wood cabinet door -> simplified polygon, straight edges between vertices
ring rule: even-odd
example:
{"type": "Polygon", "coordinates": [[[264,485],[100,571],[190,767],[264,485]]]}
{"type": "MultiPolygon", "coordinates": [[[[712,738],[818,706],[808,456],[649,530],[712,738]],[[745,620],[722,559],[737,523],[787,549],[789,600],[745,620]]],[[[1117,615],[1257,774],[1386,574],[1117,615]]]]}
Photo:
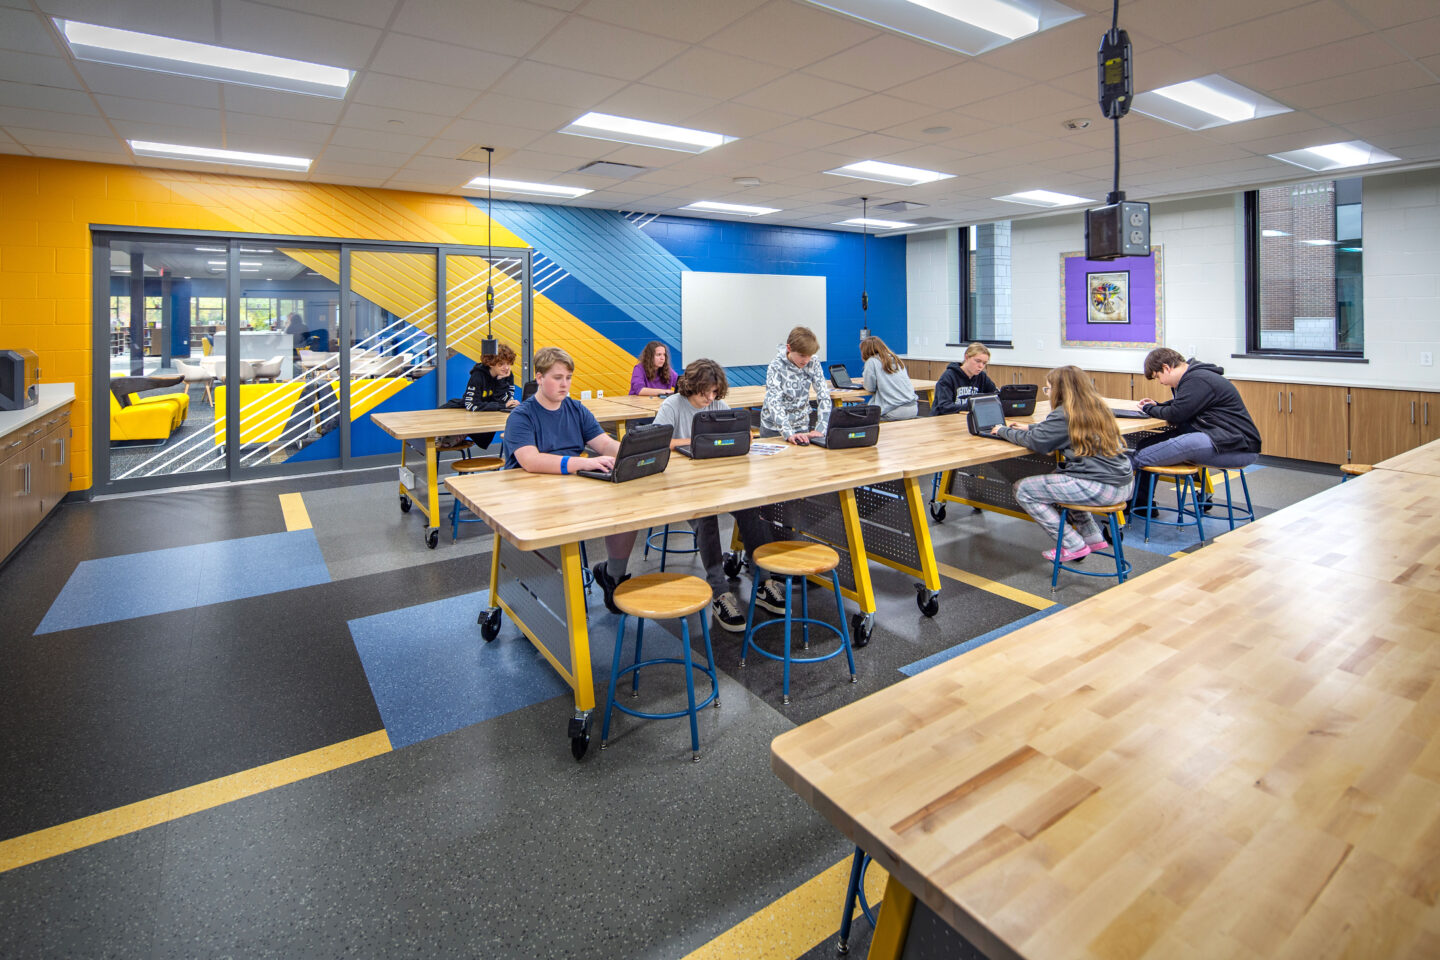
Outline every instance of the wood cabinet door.
{"type": "Polygon", "coordinates": [[[41,497],[40,512],[42,517],[64,498],[69,491],[70,481],[70,441],[71,431],[67,418],[43,437],[40,447],[43,457],[42,470],[44,479],[39,488],[41,497]]]}
{"type": "Polygon", "coordinates": [[[1014,382],[1021,384],[1035,384],[1042,394],[1047,375],[1052,367],[1025,366],[1016,368],[1017,378],[1014,382]]]}
{"type": "Polygon", "coordinates": [[[1409,391],[1353,388],[1351,392],[1349,445],[1352,462],[1373,465],[1421,444],[1424,411],[1422,395],[1409,391]]]}
{"type": "Polygon", "coordinates": [[[1128,400],[1132,399],[1131,374],[1111,372],[1096,372],[1091,374],[1093,383],[1101,395],[1105,397],[1128,400]]]}
{"type": "Polygon", "coordinates": [[[26,475],[34,445],[23,442],[28,438],[22,435],[12,435],[0,441],[0,505],[0,559],[6,557],[29,532],[38,520],[37,500],[26,493],[26,475]]]}
{"type": "MultiPolygon", "coordinates": [[[[1009,365],[989,364],[986,369],[987,374],[997,386],[1004,386],[1015,382],[1015,367],[1009,365]]],[[[931,379],[939,380],[938,376],[931,379]]]]}
{"type": "MultiPolygon", "coordinates": [[[[1286,388],[1284,384],[1255,381],[1232,381],[1239,393],[1262,438],[1262,454],[1273,456],[1289,456],[1287,433],[1288,419],[1285,412],[1286,388]]],[[[1148,385],[1158,386],[1158,382],[1152,381],[1148,385]]],[[[1136,389],[1140,389],[1138,382],[1136,389]]]]}
{"type": "Polygon", "coordinates": [[[1419,400],[1421,411],[1421,444],[1440,440],[1440,393],[1419,393],[1419,400]]]}
{"type": "Polygon", "coordinates": [[[1347,462],[1348,421],[1346,400],[1347,388],[1327,385],[1285,384],[1288,458],[1335,464],[1347,462]]]}

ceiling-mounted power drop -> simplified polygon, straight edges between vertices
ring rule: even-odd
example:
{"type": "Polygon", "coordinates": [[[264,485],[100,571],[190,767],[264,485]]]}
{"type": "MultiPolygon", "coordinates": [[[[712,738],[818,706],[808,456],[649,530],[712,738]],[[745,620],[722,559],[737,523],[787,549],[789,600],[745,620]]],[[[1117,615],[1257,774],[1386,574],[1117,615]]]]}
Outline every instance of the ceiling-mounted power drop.
{"type": "Polygon", "coordinates": [[[1112,260],[1124,257],[1150,255],[1150,210],[1147,202],[1126,202],[1126,195],[1120,188],[1120,119],[1129,112],[1134,99],[1132,49],[1127,33],[1118,27],[1118,0],[1113,0],[1111,29],[1103,35],[1097,57],[1099,105],[1105,117],[1112,120],[1114,132],[1114,171],[1113,190],[1108,194],[1106,205],[1086,211],[1086,258],[1092,260],[1112,260]]]}

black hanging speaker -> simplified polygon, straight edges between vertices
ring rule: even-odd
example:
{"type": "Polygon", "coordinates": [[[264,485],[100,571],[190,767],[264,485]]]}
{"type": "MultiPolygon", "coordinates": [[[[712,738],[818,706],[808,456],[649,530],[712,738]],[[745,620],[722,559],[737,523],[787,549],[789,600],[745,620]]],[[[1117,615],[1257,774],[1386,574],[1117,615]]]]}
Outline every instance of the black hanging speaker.
{"type": "Polygon", "coordinates": [[[1142,257],[1150,255],[1150,211],[1148,202],[1129,201],[1110,204],[1086,211],[1086,258],[1093,260],[1111,260],[1123,257],[1142,257]]]}

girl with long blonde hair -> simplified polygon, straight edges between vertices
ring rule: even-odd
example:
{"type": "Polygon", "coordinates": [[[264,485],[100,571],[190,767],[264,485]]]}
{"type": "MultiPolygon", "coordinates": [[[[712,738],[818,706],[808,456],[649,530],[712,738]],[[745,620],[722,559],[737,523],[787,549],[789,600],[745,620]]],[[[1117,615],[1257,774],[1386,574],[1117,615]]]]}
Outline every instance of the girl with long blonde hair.
{"type": "MultiPolygon", "coordinates": [[[[1063,459],[1055,472],[1021,479],[1014,486],[1016,500],[1047,532],[1052,544],[1058,535],[1060,521],[1056,503],[1105,506],[1123,503],[1129,499],[1133,478],[1132,468],[1112,412],[1080,368],[1067,364],[1047,373],[1045,391],[1053,408],[1044,421],[1033,425],[996,426],[991,434],[1041,453],[1061,452],[1063,459]]],[[[1071,511],[1062,544],[1061,561],[1068,562],[1088,555],[1092,549],[1103,548],[1104,538],[1092,514],[1071,511]]],[[[1054,560],[1054,548],[1044,551],[1046,560],[1054,560]]]]}

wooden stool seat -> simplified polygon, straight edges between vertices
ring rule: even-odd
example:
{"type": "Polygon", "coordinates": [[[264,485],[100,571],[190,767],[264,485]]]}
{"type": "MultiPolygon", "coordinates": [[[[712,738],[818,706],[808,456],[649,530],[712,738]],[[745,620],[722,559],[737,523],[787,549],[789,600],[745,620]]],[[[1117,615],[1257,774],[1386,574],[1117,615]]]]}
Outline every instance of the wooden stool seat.
{"type": "Polygon", "coordinates": [[[1339,468],[1342,473],[1352,476],[1358,476],[1366,474],[1373,470],[1373,466],[1368,464],[1358,464],[1348,463],[1346,464],[1340,464],[1339,468]]]}
{"type": "Polygon", "coordinates": [[[712,592],[708,583],[696,576],[673,573],[652,573],[633,577],[616,586],[613,597],[615,605],[624,613],[648,619],[677,619],[704,609],[712,601],[712,592]]]}
{"type": "Polygon", "coordinates": [[[1118,514],[1123,512],[1129,504],[1123,502],[1119,504],[1107,505],[1087,505],[1060,503],[1055,506],[1071,511],[1078,511],[1095,514],[1118,514]]]}
{"type": "Polygon", "coordinates": [[[783,576],[809,576],[829,572],[839,565],[839,555],[835,550],[825,545],[806,541],[777,541],[762,546],[752,552],[752,559],[761,568],[771,573],[783,576]]]}
{"type": "Polygon", "coordinates": [[[499,457],[477,457],[453,461],[452,467],[456,473],[465,474],[497,470],[504,465],[504,460],[499,457]]]}
{"type": "Polygon", "coordinates": [[[1156,466],[1147,466],[1142,468],[1143,472],[1154,474],[1158,476],[1175,477],[1195,476],[1199,474],[1201,468],[1194,464],[1180,464],[1176,465],[1156,466]]]}

